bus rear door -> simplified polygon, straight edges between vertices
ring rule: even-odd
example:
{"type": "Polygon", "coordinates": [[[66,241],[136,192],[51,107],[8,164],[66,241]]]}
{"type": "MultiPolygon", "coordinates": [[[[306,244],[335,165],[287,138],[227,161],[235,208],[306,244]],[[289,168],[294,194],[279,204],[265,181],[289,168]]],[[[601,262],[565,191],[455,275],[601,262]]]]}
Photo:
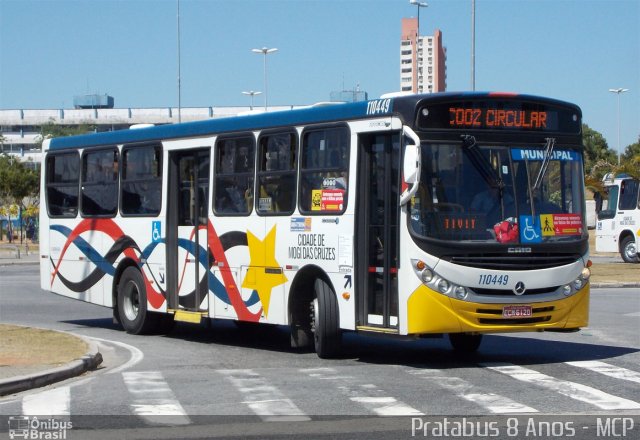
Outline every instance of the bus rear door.
{"type": "Polygon", "coordinates": [[[210,151],[207,147],[185,151],[173,151],[169,153],[169,169],[167,231],[167,293],[168,309],[177,310],[176,320],[184,320],[192,322],[200,322],[200,316],[208,310],[208,284],[209,256],[207,241],[209,187],[210,151]],[[181,312],[197,312],[194,314],[181,312]]]}

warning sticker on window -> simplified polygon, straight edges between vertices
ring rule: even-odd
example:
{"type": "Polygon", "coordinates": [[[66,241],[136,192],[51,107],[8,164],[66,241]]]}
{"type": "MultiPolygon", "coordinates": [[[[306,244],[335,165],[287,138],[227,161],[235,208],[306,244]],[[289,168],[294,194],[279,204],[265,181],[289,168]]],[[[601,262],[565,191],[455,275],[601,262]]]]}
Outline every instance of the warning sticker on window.
{"type": "Polygon", "coordinates": [[[344,190],[336,189],[323,189],[321,190],[312,190],[312,202],[311,207],[312,211],[342,211],[344,199],[344,190]]]}
{"type": "Polygon", "coordinates": [[[540,214],[541,226],[541,231],[543,236],[579,235],[581,235],[583,231],[583,225],[581,216],[578,214],[540,214]]]}

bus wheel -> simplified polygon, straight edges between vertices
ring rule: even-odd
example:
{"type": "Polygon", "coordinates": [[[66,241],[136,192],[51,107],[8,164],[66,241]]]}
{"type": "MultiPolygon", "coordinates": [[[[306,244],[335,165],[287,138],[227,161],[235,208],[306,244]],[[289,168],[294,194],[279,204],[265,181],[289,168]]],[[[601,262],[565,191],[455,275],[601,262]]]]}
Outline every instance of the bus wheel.
{"type": "Polygon", "coordinates": [[[339,327],[339,317],[338,304],[334,293],[330,286],[323,280],[317,279],[314,286],[315,296],[311,306],[312,310],[312,323],[311,327],[314,335],[315,351],[320,358],[331,358],[336,356],[340,353],[341,339],[341,333],[339,327]]]}
{"type": "Polygon", "coordinates": [[[151,332],[157,328],[157,323],[158,315],[148,312],[146,290],[143,277],[140,271],[136,268],[132,266],[125,269],[118,285],[118,312],[121,324],[128,333],[135,334],[142,334],[151,332]]]}
{"type": "Polygon", "coordinates": [[[472,353],[477,351],[481,343],[482,339],[482,334],[455,333],[450,333],[449,338],[450,342],[454,350],[461,353],[472,353]]]}
{"type": "Polygon", "coordinates": [[[634,239],[630,236],[626,236],[621,243],[621,256],[624,261],[628,263],[640,263],[640,258],[637,252],[638,250],[634,239]]]}

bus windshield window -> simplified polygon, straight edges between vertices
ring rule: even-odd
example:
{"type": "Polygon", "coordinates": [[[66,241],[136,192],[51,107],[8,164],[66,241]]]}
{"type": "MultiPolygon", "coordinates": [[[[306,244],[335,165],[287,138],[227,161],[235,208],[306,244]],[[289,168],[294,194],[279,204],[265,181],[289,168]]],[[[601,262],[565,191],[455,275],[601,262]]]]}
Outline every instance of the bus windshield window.
{"type": "Polygon", "coordinates": [[[540,173],[546,149],[541,146],[506,146],[478,145],[472,154],[460,144],[422,144],[422,173],[419,188],[411,203],[411,226],[414,233],[421,236],[443,240],[498,242],[508,244],[522,244],[581,239],[586,232],[583,221],[582,158],[576,151],[557,145],[552,152],[545,173],[540,173]],[[534,181],[541,175],[541,182],[534,188],[534,181]],[[492,169],[491,174],[480,168],[486,166],[492,169]]]}

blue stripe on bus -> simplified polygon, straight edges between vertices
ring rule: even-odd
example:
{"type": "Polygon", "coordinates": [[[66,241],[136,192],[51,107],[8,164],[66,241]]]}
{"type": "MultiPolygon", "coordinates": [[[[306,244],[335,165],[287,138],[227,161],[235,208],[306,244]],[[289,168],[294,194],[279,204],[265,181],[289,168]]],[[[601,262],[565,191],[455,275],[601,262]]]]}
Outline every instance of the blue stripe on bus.
{"type": "MultiPolygon", "coordinates": [[[[50,142],[49,149],[54,150],[87,147],[102,145],[111,145],[154,141],[202,136],[217,133],[246,131],[271,127],[289,126],[312,123],[338,121],[367,116],[368,100],[349,104],[338,104],[312,108],[281,111],[252,115],[229,117],[176,124],[169,124],[145,128],[86,134],[78,136],[54,138],[50,142]]],[[[391,107],[387,115],[393,111],[391,107]]],[[[379,112],[376,116],[384,116],[379,112]]]]}
{"type": "MultiPolygon", "coordinates": [[[[79,236],[74,239],[72,243],[86,256],[88,260],[105,273],[113,276],[115,273],[115,269],[110,262],[106,261],[102,255],[85,240],[79,236]]],[[[72,231],[70,228],[62,225],[51,225],[50,229],[61,233],[67,238],[71,235],[72,231]]]]}

